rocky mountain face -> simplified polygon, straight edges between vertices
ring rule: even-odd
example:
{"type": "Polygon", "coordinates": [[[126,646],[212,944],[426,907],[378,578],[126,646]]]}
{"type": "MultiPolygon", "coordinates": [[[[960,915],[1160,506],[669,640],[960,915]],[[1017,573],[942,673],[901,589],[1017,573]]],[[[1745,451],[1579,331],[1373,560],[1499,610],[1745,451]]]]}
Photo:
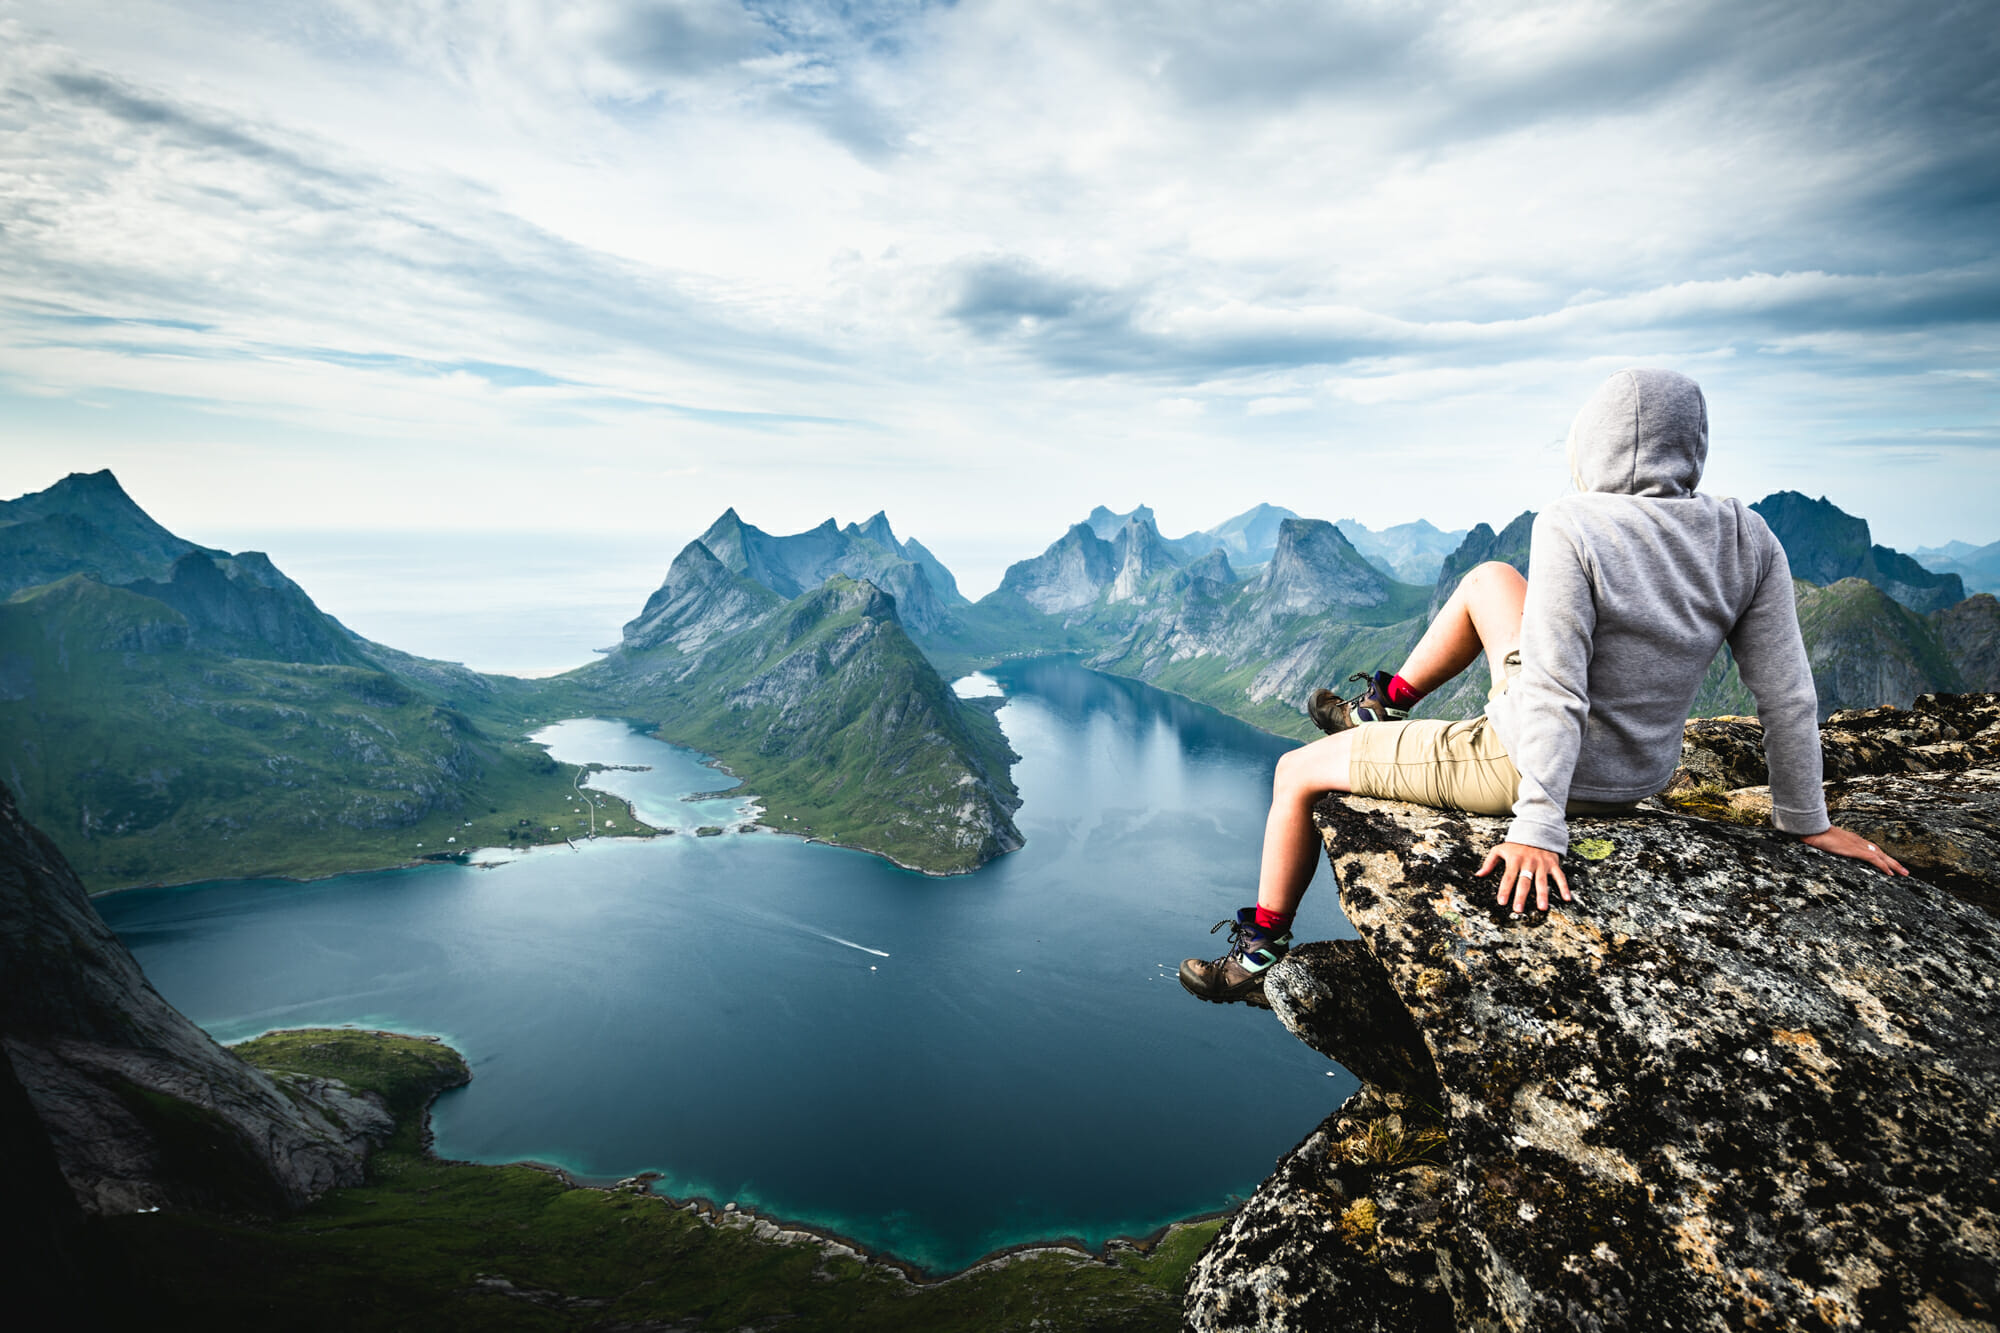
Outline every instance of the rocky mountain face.
{"type": "MultiPolygon", "coordinates": [[[[1307,1044],[1347,1066],[1366,1086],[1311,1133],[1222,1229],[1191,1275],[1185,1317],[1191,1330],[1986,1328],[2000,1327],[2000,1123],[2000,916],[2000,770],[2000,698],[1989,694],[1842,719],[1828,728],[1829,760],[1869,768],[1829,784],[1835,819],[1879,843],[1915,872],[1898,880],[1752,823],[1755,793],[1725,793],[1715,820],[1658,801],[1630,818],[1572,820],[1575,903],[1512,917],[1472,873],[1504,823],[1389,802],[1329,796],[1315,812],[1355,939],[1303,945],[1271,971],[1265,993],[1276,1016],[1307,1044]]],[[[1709,755],[1705,791],[1737,761],[1690,728],[1689,755],[1709,755]]]]}
{"type": "Polygon", "coordinates": [[[1917,612],[1932,612],[1956,604],[1966,596],[1963,583],[1957,574],[1935,574],[1905,554],[1871,543],[1867,521],[1848,515],[1822,497],[1816,501],[1796,492],[1781,491],[1749,506],[1764,518],[1785,548],[1794,577],[1825,585],[1853,577],[1870,582],[1901,604],[1917,612]]]}
{"type": "Polygon", "coordinates": [[[909,628],[926,634],[944,628],[953,608],[967,604],[948,571],[921,544],[898,542],[884,513],[877,512],[866,524],[838,527],[831,518],[815,529],[788,536],[774,536],[743,522],[731,507],[698,540],[724,566],[789,600],[814,589],[836,574],[868,581],[897,599],[898,614],[909,628]]]}
{"type": "Polygon", "coordinates": [[[1155,512],[1143,504],[1121,515],[1101,505],[1094,507],[1084,522],[1100,540],[1113,542],[1119,533],[1135,520],[1153,528],[1156,536],[1184,562],[1193,562],[1213,552],[1221,552],[1233,567],[1256,566],[1270,559],[1276,545],[1278,530],[1283,521],[1300,517],[1289,509],[1262,503],[1213,527],[1177,538],[1159,536],[1155,512]]]}
{"type": "Polygon", "coordinates": [[[717,559],[704,543],[692,542],[675,558],[661,587],[651,595],[638,616],[624,626],[620,649],[629,653],[667,646],[684,653],[696,653],[713,640],[727,637],[763,619],[787,599],[760,583],[734,573],[717,559]]]}
{"type": "Polygon", "coordinates": [[[77,1206],[87,1214],[114,1214],[154,1208],[273,1212],[294,1207],[335,1186],[359,1183],[368,1146],[392,1127],[384,1107],[324,1080],[279,1083],[236,1060],[159,997],[122,943],[96,915],[79,880],[52,842],[23,819],[10,790],[0,784],[0,1044],[6,1069],[35,1112],[31,1123],[9,1116],[8,1158],[51,1154],[77,1206]]]}
{"type": "Polygon", "coordinates": [[[881,853],[912,867],[943,874],[968,870],[1022,844],[1010,815],[1020,804],[1009,774],[1012,754],[989,710],[960,701],[903,630],[897,601],[872,584],[837,575],[789,601],[749,576],[735,574],[700,540],[683,550],[618,647],[600,661],[548,684],[544,699],[553,708],[648,718],[662,737],[715,755],[765,800],[767,823],[881,853]]]}
{"type": "Polygon", "coordinates": [[[1013,596],[1045,615],[1065,617],[1091,608],[1117,576],[1121,562],[1112,544],[1098,535],[1087,522],[1074,525],[1039,556],[1009,565],[996,592],[988,597],[1013,596]]]}

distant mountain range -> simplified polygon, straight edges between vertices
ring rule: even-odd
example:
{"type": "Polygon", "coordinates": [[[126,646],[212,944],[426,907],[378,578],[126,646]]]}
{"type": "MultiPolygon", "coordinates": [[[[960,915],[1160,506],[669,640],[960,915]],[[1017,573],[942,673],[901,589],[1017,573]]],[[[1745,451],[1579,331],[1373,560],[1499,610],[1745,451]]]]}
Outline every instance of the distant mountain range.
{"type": "Polygon", "coordinates": [[[0,769],[28,818],[51,835],[92,888],[225,876],[318,874],[571,835],[574,773],[523,739],[530,725],[585,708],[654,721],[669,736],[723,755],[774,815],[931,871],[965,870],[1016,844],[1009,753],[987,706],[960,703],[905,636],[888,595],[832,571],[849,567],[909,589],[914,604],[964,604],[949,576],[920,546],[896,542],[884,519],[807,540],[771,539],[726,514],[709,534],[746,568],[802,591],[791,597],[734,574],[696,543],[707,579],[669,579],[607,659],[552,681],[523,681],[411,656],[360,637],[323,612],[263,555],[201,548],[159,527],[106,472],[73,475],[0,511],[0,769]]]}
{"type": "MultiPolygon", "coordinates": [[[[1301,709],[1312,689],[1400,662],[1465,571],[1488,559],[1526,568],[1533,513],[1453,534],[1419,521],[1376,532],[1263,504],[1204,531],[1167,539],[1144,505],[1122,514],[1097,507],[975,604],[927,547],[896,536],[886,515],[779,537],[727,510],[676,557],[662,583],[601,660],[545,682],[494,677],[401,653],[349,632],[261,555],[198,547],[155,524],[106,473],[77,475],[0,508],[0,766],[22,804],[96,887],[214,875],[324,872],[563,832],[571,777],[522,736],[535,723],[584,713],[643,719],[660,736],[719,756],[765,804],[767,822],[935,871],[966,870],[1019,844],[1010,752],[987,703],[957,700],[946,680],[1006,657],[1059,653],[1190,696],[1283,735],[1315,736],[1301,709]]],[[[1918,692],[2000,688],[2000,602],[1963,594],[1963,577],[1870,542],[1867,524],[1824,501],[1784,491],[1756,504],[1788,549],[1822,710],[1908,702],[1918,692]]],[[[1748,712],[1753,704],[1724,653],[1697,697],[1698,713],[1748,712]]],[[[1420,708],[1420,716],[1467,717],[1483,706],[1487,682],[1478,665],[1420,708]]],[[[1992,548],[1945,548],[1971,570],[1992,548]]]]}
{"type": "Polygon", "coordinates": [[[2000,540],[1979,548],[1963,541],[1953,541],[1939,548],[1919,548],[1911,553],[1925,568],[1940,574],[1957,574],[1963,581],[1968,592],[2000,593],[2000,540]]]}

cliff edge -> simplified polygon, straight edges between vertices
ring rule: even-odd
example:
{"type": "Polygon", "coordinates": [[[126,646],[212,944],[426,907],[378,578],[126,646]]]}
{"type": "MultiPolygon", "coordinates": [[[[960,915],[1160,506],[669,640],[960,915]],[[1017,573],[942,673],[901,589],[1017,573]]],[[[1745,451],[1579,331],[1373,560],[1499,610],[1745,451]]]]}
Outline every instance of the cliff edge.
{"type": "MultiPolygon", "coordinates": [[[[160,1208],[265,1213],[289,1210],[335,1186],[360,1183],[367,1148],[393,1126],[380,1104],[326,1080],[277,1081],[225,1051],[156,993],[127,949],[92,908],[79,879],[52,843],[21,816],[10,790],[0,783],[0,1056],[0,1099],[8,1132],[3,1155],[52,1159],[81,1214],[108,1215],[160,1208]]],[[[70,1208],[50,1203],[51,1225],[59,1227],[70,1208]]]]}
{"type": "Polygon", "coordinates": [[[1266,993],[1288,1029],[1362,1078],[1364,1088],[1318,1127],[1224,1226],[1191,1275],[1185,1314],[1189,1329],[1994,1329],[2000,1314],[2000,921],[1991,910],[2000,881],[2000,696],[1920,699],[1918,709],[1848,715],[1827,728],[1834,818],[1885,846],[1914,872],[1896,881],[1755,824],[1760,811],[1740,749],[1705,744],[1700,727],[1742,742],[1744,725],[1694,724],[1677,796],[1624,819],[1575,819],[1567,869],[1578,900],[1544,916],[1508,914],[1474,873],[1504,822],[1361,798],[1329,796],[1315,811],[1357,940],[1305,944],[1271,972],[1266,993]]]}

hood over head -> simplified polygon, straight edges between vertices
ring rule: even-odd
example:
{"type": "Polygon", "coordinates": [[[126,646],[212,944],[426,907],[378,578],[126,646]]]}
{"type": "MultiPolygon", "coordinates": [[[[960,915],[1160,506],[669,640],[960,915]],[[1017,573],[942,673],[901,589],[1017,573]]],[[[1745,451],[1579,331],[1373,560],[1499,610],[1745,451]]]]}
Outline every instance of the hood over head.
{"type": "Polygon", "coordinates": [[[1708,449],[1708,421],[1703,393],[1692,379],[1668,370],[1636,368],[1618,371],[1601,386],[1576,416],[1568,438],[1568,457],[1579,490],[1661,498],[1692,495],[1700,482],[1708,449]]]}

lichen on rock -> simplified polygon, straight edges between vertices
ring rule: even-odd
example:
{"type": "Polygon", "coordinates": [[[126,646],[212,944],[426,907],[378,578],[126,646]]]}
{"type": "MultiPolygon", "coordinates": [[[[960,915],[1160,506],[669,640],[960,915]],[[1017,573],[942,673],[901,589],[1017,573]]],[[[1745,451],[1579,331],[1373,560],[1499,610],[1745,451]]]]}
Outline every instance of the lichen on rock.
{"type": "MultiPolygon", "coordinates": [[[[1877,769],[1828,784],[1835,813],[1917,870],[1906,880],[1816,850],[1787,835],[1653,807],[1625,819],[1573,819],[1572,834],[1612,844],[1601,861],[1564,861],[1577,901],[1519,917],[1494,904],[1491,883],[1473,874],[1504,821],[1356,797],[1328,796],[1315,811],[1357,942],[1302,946],[1269,974],[1272,1010],[1309,1044],[1345,1062],[1370,1085],[1312,1134],[1224,1227],[1191,1278],[1186,1317],[1190,1329],[1994,1328],[2000,1292],[2000,920],[1974,904],[1995,888],[2000,773],[1893,771],[1885,742],[1877,769]],[[1407,1142],[1433,1110],[1441,1141],[1407,1156],[1351,1151],[1358,1141],[1407,1142]],[[1435,1077],[1436,1104],[1417,1091],[1435,1077]]],[[[1868,721],[1948,756],[1976,738],[1936,710],[1868,721]]],[[[1950,705],[1970,718],[2000,715],[1992,698],[1950,705]]]]}

